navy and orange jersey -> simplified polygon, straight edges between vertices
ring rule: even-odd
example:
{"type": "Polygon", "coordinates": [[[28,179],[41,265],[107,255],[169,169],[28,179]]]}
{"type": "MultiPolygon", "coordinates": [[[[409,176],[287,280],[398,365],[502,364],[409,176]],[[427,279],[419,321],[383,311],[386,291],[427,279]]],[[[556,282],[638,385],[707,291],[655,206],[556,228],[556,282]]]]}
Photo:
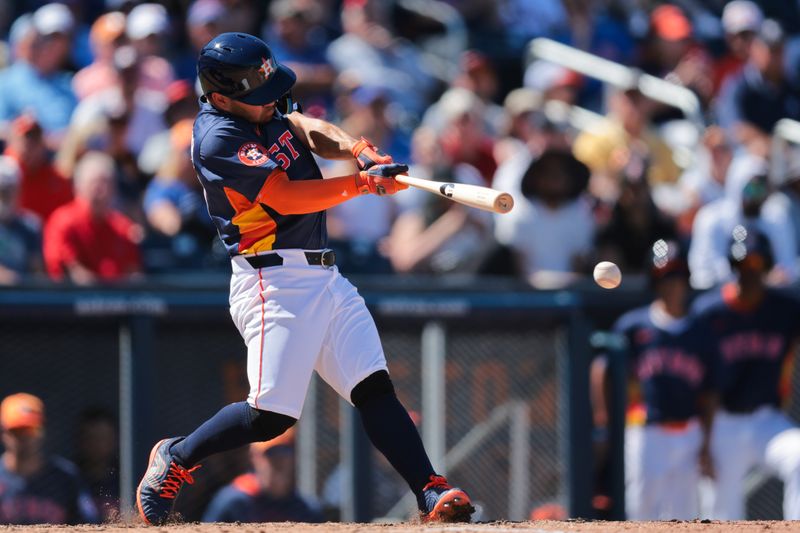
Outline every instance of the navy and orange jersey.
{"type": "Polygon", "coordinates": [[[678,320],[666,326],[660,326],[654,321],[651,307],[647,306],[627,312],[615,324],[614,331],[625,338],[627,342],[629,385],[629,395],[628,422],[634,424],[671,422],[684,421],[698,414],[698,399],[701,392],[709,388],[707,365],[698,349],[700,338],[687,319],[678,320]]]}
{"type": "Polygon", "coordinates": [[[232,483],[222,488],[214,497],[209,504],[203,516],[203,522],[222,522],[231,523],[235,522],[252,523],[281,522],[305,522],[318,523],[323,521],[323,517],[319,511],[311,507],[298,493],[294,492],[282,498],[271,497],[263,491],[255,474],[251,473],[245,473],[235,478],[232,483]]]}
{"type": "Polygon", "coordinates": [[[267,178],[274,173],[285,172],[290,180],[313,180],[323,178],[312,153],[294,133],[288,120],[277,111],[270,122],[257,125],[238,117],[221,112],[204,102],[194,124],[192,152],[193,165],[203,188],[210,215],[230,256],[287,248],[320,249],[327,245],[326,217],[324,211],[300,215],[282,215],[270,207],[270,201],[264,190],[267,178]]]}
{"type": "Polygon", "coordinates": [[[73,463],[60,458],[52,458],[47,460],[37,473],[24,477],[8,470],[0,460],[0,524],[65,524],[100,523],[100,516],[91,496],[80,480],[77,469],[73,463]]]}
{"type": "Polygon", "coordinates": [[[788,398],[796,339],[800,333],[800,301],[784,292],[774,289],[767,289],[763,298],[757,305],[747,307],[737,300],[734,285],[728,284],[717,290],[713,290],[699,297],[692,308],[695,319],[704,335],[704,349],[713,359],[714,380],[720,392],[722,406],[732,412],[750,412],[762,406],[780,407],[782,402],[788,398]]]}

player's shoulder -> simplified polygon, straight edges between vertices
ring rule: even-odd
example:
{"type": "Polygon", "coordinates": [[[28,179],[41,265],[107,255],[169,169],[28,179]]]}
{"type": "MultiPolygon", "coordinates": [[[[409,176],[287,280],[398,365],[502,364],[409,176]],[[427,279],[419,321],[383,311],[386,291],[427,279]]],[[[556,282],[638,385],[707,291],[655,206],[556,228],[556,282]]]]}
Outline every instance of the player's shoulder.
{"type": "Polygon", "coordinates": [[[60,479],[64,482],[69,482],[77,485],[80,481],[80,472],[76,464],[69,460],[60,456],[55,455],[49,457],[46,463],[46,467],[48,470],[48,476],[56,479],[60,479]]]}
{"type": "Polygon", "coordinates": [[[771,288],[766,288],[767,309],[769,309],[779,313],[788,310],[800,310],[800,296],[797,292],[784,288],[771,288]]]}
{"type": "Polygon", "coordinates": [[[619,317],[615,323],[613,328],[614,332],[623,334],[636,328],[651,325],[651,321],[649,317],[649,306],[645,305],[628,311],[619,317]]]}
{"type": "Polygon", "coordinates": [[[712,288],[698,295],[691,304],[690,313],[692,317],[701,317],[718,310],[722,309],[726,307],[725,301],[719,288],[712,288]]]}
{"type": "Polygon", "coordinates": [[[244,121],[225,113],[221,113],[208,104],[204,104],[194,121],[193,130],[194,150],[202,156],[212,155],[221,150],[227,151],[231,148],[236,148],[251,137],[248,133],[244,121]]]}

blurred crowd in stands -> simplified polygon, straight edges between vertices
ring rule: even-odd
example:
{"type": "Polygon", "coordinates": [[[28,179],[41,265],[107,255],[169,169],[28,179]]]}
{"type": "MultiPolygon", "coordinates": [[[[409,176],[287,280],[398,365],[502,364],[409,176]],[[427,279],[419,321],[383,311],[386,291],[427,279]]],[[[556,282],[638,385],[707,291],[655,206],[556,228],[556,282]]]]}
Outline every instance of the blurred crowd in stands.
{"type": "MultiPolygon", "coordinates": [[[[261,36],[299,76],[293,92],[306,113],[333,121],[355,136],[364,136],[398,160],[410,163],[412,176],[488,185],[514,193],[518,205],[509,215],[495,216],[410,190],[389,199],[362,197],[330,211],[329,230],[341,270],[347,273],[469,273],[515,276],[540,287],[560,286],[588,272],[596,260],[615,260],[626,274],[642,271],[649,245],[658,238],[676,239],[689,246],[693,286],[702,290],[730,276],[724,251],[731,228],[741,219],[757,220],[772,241],[778,259],[770,280],[784,285],[797,279],[800,230],[800,155],[788,146],[775,150],[773,132],[779,119],[800,119],[800,9],[795,1],[702,0],[665,2],[638,0],[379,1],[371,0],[164,0],[157,3],[134,0],[21,0],[0,5],[0,145],[0,283],[9,285],[44,273],[53,280],[84,284],[139,278],[154,274],[226,270],[229,264],[208,216],[190,163],[191,123],[198,108],[195,58],[198,49],[220,31],[242,31],[261,36]],[[700,120],[643,94],[636,82],[614,86],[529,55],[528,42],[545,36],[690,89],[701,103],[700,120]],[[569,120],[578,109],[584,121],[569,120]]],[[[346,162],[321,162],[325,175],[340,175],[355,167],[346,162]]]]}

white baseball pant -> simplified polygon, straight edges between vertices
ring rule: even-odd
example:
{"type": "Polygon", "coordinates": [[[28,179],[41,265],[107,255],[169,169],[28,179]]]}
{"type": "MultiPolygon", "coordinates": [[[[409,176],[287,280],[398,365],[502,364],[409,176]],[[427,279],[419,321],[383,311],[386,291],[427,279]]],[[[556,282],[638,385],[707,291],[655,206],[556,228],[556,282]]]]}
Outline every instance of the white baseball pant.
{"type": "Polygon", "coordinates": [[[716,474],[711,518],[726,520],[745,519],[745,478],[752,468],[764,468],[784,481],[784,499],[783,504],[784,520],[800,520],[800,430],[778,409],[766,406],[747,414],[735,414],[721,410],[715,416],[711,441],[711,448],[716,474]]]}
{"type": "Polygon", "coordinates": [[[693,419],[682,429],[670,428],[656,424],[646,425],[631,425],[625,428],[625,442],[626,514],[630,520],[642,520],[695,519],[699,514],[698,482],[700,477],[698,460],[702,439],[699,422],[693,419]]]}
{"type": "Polygon", "coordinates": [[[247,371],[250,388],[248,403],[253,407],[299,418],[312,374],[314,370],[349,403],[351,390],[360,382],[373,373],[387,368],[377,329],[363,299],[352,284],[340,274],[336,267],[309,265],[303,250],[283,249],[275,252],[283,258],[283,265],[255,269],[241,256],[233,257],[230,296],[230,313],[247,346],[247,371]]]}

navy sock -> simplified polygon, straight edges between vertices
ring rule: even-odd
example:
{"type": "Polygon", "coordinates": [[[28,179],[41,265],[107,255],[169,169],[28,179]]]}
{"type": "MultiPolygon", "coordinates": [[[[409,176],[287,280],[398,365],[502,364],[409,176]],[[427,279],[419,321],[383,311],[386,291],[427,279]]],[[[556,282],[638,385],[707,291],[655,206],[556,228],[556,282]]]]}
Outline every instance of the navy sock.
{"type": "Polygon", "coordinates": [[[383,454],[398,473],[402,476],[418,499],[418,504],[423,508],[421,488],[429,482],[429,478],[434,472],[416,427],[405,409],[394,394],[383,394],[369,399],[358,407],[365,430],[373,445],[383,454]]]}
{"type": "Polygon", "coordinates": [[[257,410],[253,408],[246,402],[237,402],[224,407],[185,438],[173,445],[170,451],[182,465],[188,468],[210,455],[239,447],[252,442],[265,441],[280,435],[297,421],[293,418],[276,413],[257,410]]]}

